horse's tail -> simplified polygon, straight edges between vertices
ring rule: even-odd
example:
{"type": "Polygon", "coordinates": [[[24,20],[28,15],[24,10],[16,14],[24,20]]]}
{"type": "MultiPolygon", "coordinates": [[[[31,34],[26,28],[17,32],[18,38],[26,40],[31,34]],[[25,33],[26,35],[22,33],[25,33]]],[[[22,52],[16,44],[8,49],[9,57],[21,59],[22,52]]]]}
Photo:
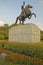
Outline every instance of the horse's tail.
{"type": "Polygon", "coordinates": [[[36,18],[36,14],[34,13],[31,14],[34,15],[36,18]]]}
{"type": "Polygon", "coordinates": [[[18,20],[18,16],[16,19],[15,25],[16,24],[18,20]]]}

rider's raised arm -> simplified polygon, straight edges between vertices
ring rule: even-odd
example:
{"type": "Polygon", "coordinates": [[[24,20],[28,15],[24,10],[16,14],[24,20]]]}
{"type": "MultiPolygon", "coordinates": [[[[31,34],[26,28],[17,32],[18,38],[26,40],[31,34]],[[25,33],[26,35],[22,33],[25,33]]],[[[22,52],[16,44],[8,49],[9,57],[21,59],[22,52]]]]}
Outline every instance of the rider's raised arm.
{"type": "Polygon", "coordinates": [[[24,0],[23,5],[25,5],[25,1],[24,0]]]}
{"type": "Polygon", "coordinates": [[[25,5],[25,1],[24,0],[22,7],[21,5],[21,9],[23,9],[25,5]]]}

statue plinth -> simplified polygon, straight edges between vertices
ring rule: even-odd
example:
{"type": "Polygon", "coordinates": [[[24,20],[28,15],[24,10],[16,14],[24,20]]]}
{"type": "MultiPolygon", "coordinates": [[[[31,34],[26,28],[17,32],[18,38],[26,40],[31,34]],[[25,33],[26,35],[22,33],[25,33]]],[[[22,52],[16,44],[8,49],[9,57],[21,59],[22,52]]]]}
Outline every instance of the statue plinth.
{"type": "Polygon", "coordinates": [[[40,30],[36,25],[31,23],[31,24],[18,25],[18,26],[11,27],[11,29],[9,29],[9,41],[18,42],[40,42],[40,30]]]}

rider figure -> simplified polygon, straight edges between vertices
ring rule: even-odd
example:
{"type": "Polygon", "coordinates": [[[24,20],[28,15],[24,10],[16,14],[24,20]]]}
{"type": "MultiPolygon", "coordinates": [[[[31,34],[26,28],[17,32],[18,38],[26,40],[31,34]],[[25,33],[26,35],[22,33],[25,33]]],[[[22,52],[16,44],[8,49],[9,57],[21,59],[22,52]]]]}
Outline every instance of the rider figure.
{"type": "Polygon", "coordinates": [[[21,5],[22,14],[21,12],[22,16],[25,16],[24,8],[25,2],[24,0],[22,7],[21,5]]]}

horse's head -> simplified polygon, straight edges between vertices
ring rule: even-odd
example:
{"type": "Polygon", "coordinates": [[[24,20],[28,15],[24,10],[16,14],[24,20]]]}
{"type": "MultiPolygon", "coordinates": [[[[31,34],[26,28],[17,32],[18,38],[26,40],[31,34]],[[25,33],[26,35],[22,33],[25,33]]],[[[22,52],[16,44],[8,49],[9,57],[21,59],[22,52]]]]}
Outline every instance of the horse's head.
{"type": "Polygon", "coordinates": [[[28,8],[32,8],[32,6],[31,5],[27,5],[28,8]]]}

